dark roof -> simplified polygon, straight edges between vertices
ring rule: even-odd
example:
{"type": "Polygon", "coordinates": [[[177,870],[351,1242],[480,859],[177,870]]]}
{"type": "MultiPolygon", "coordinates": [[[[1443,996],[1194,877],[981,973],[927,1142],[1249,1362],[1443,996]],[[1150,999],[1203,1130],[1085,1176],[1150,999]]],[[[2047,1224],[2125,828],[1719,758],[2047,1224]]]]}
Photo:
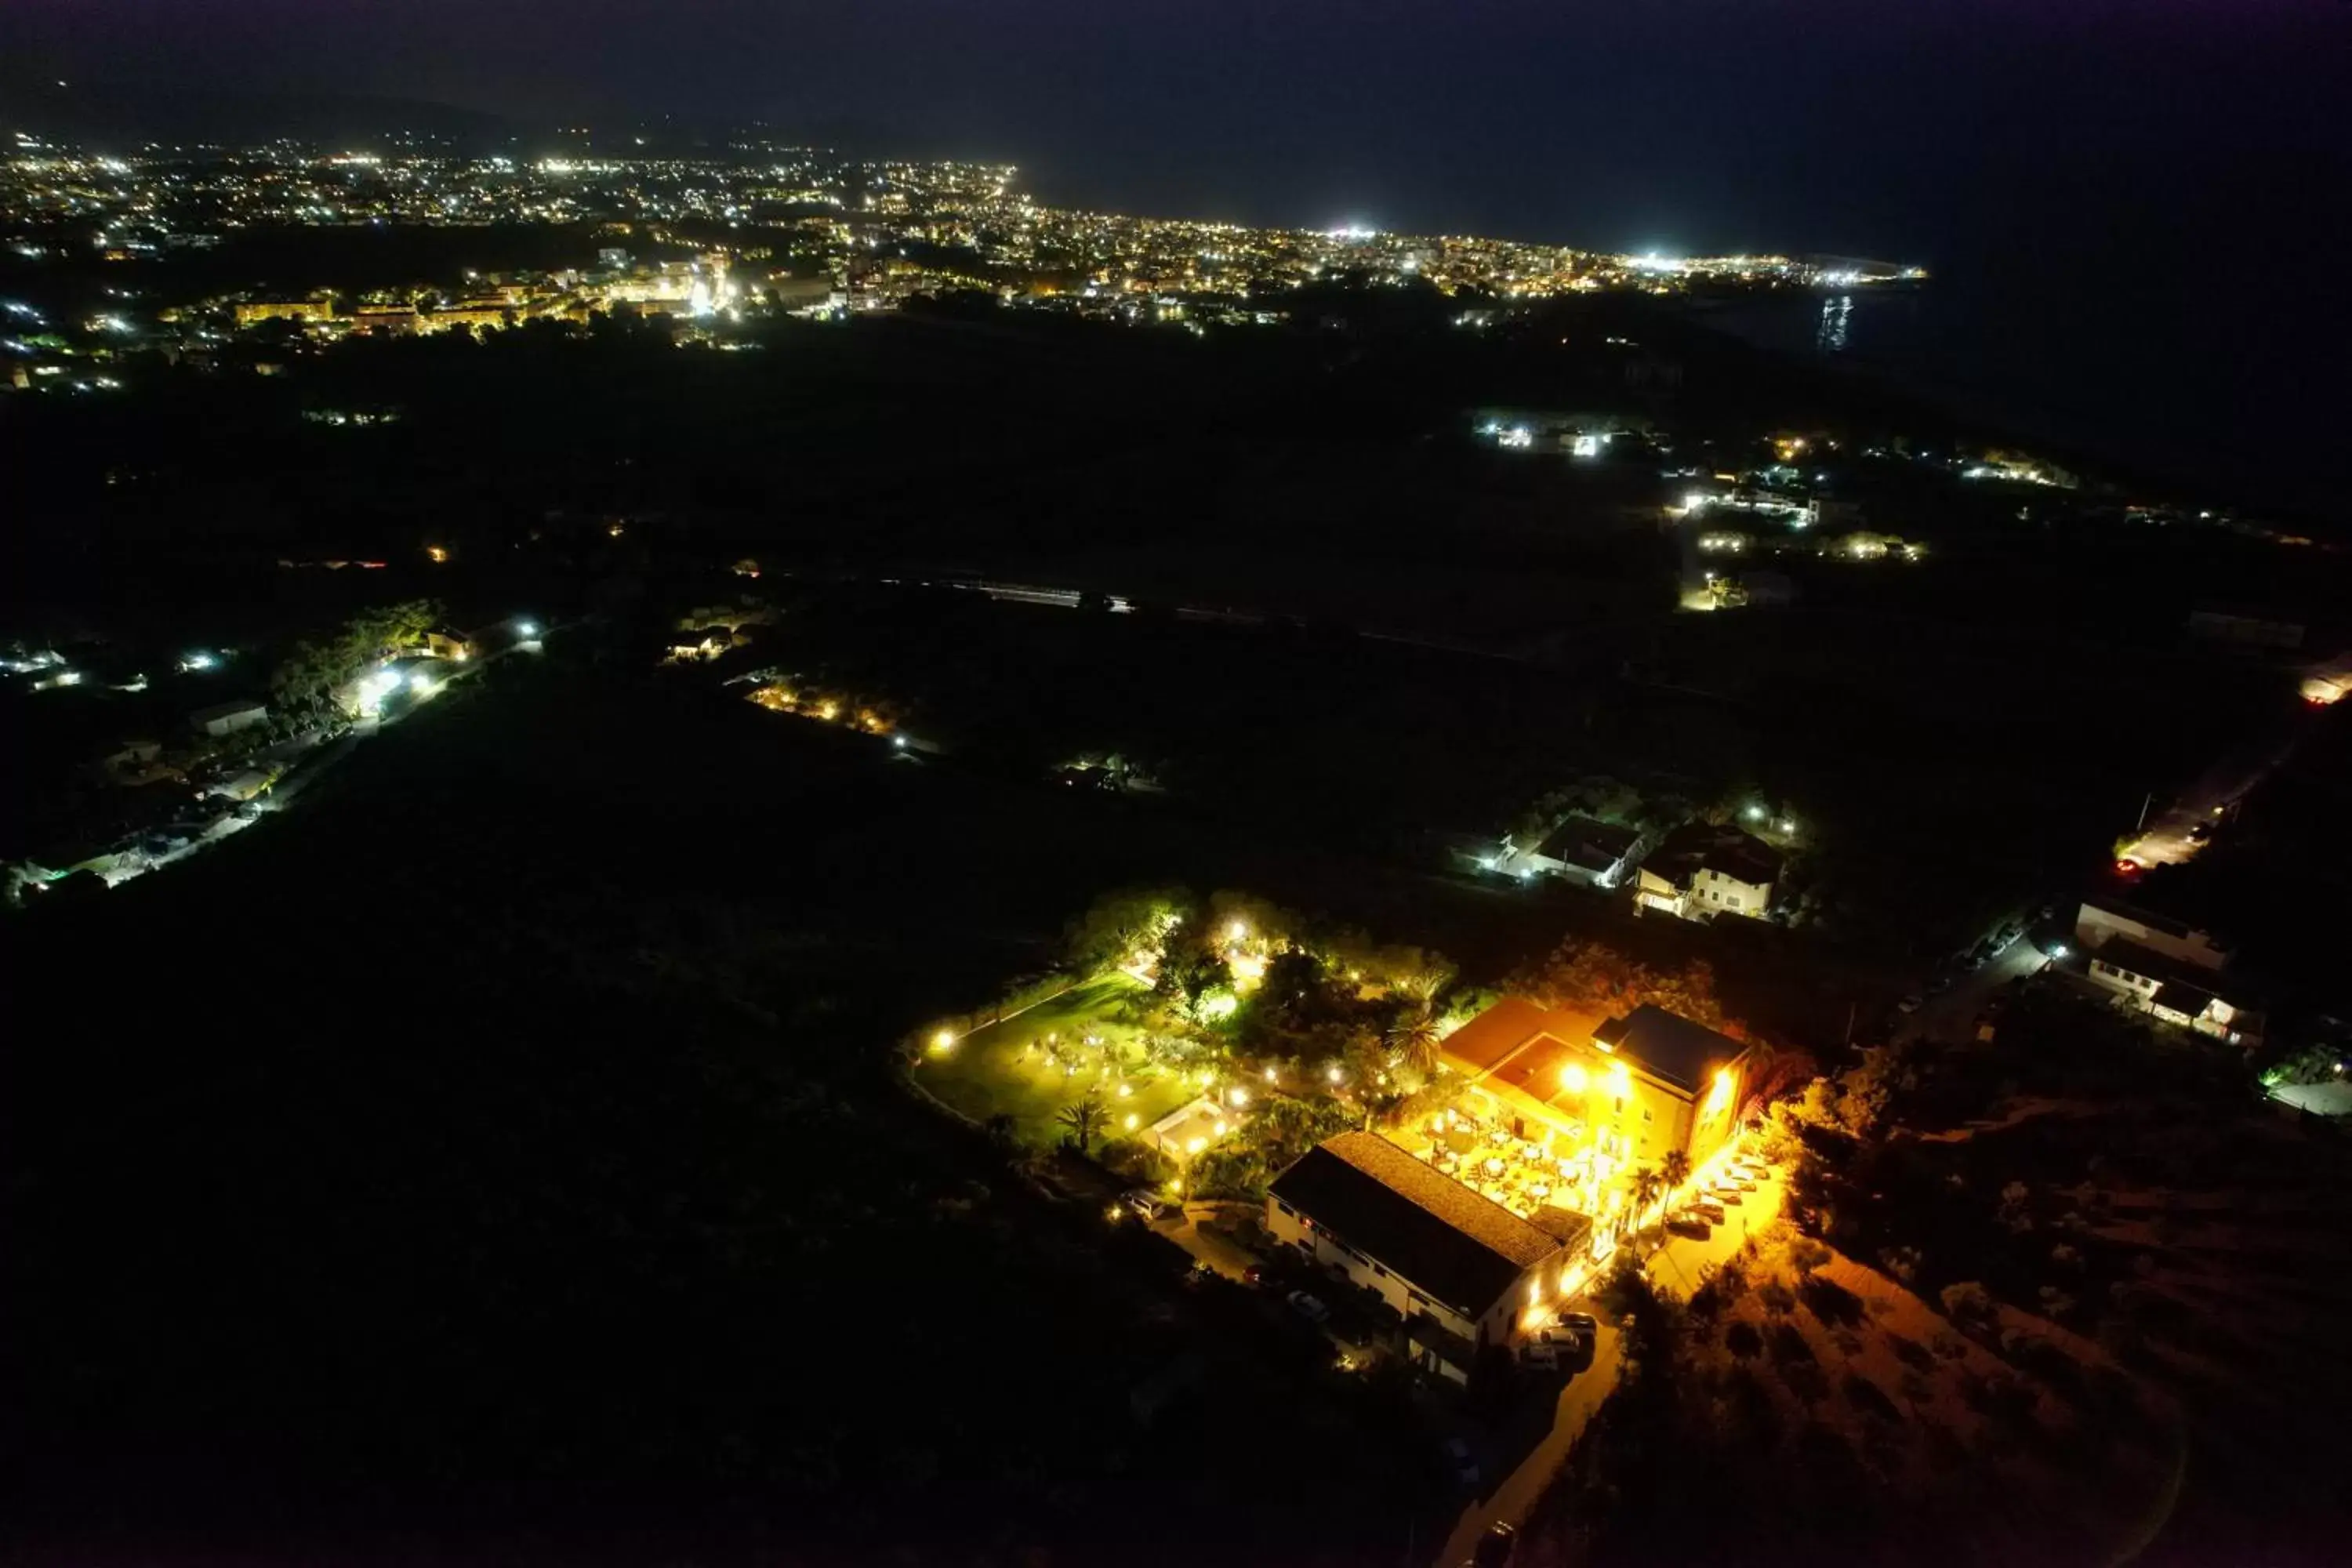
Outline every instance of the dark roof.
{"type": "Polygon", "coordinates": [[[2162,979],[2171,976],[2182,966],[2171,957],[2128,938],[2113,936],[2090,951],[2092,962],[2147,978],[2162,979]]]}
{"type": "Polygon", "coordinates": [[[1702,866],[1717,873],[1754,886],[1769,886],[1777,880],[1781,864],[1780,857],[1761,842],[1743,834],[1746,843],[1724,843],[1710,847],[1699,858],[1702,866]]]}
{"type": "Polygon", "coordinates": [[[1644,868],[1685,889],[1702,867],[1754,885],[1768,885],[1777,880],[1782,858],[1764,842],[1737,826],[1694,821],[1671,830],[1644,862],[1644,868]]]}
{"type": "Polygon", "coordinates": [[[1603,869],[1622,860],[1638,840],[1638,831],[1587,818],[1571,816],[1553,828],[1538,847],[1535,853],[1592,869],[1603,869]]]}
{"type": "Polygon", "coordinates": [[[2201,1016],[2219,998],[2215,992],[2179,980],[2166,980],[2148,999],[2150,1005],[2181,1013],[2193,1017],[2201,1016]]]}
{"type": "Polygon", "coordinates": [[[1652,1005],[1643,1005],[1626,1017],[1610,1019],[1595,1031],[1594,1038],[1619,1055],[1662,1079],[1695,1094],[1707,1077],[1709,1068],[1734,1060],[1748,1047],[1709,1027],[1652,1005]]]}
{"type": "MultiPolygon", "coordinates": [[[[2084,910],[2096,910],[2113,916],[2137,923],[2183,940],[2192,934],[2191,928],[2179,920],[2118,899],[2095,895],[2083,900],[2084,910]]],[[[2078,911],[2078,925],[2084,923],[2078,911]]],[[[2102,952],[2112,942],[2101,946],[2102,952]]]]}
{"type": "Polygon", "coordinates": [[[1326,1141],[1284,1172],[1270,1187],[1273,1195],[1426,1294],[1472,1318],[1482,1315],[1531,1267],[1559,1250],[1558,1240],[1376,1134],[1352,1131],[1326,1141]]]}
{"type": "Polygon", "coordinates": [[[2233,1008],[2243,1005],[2212,987],[2219,977],[2216,970],[2157,951],[2125,937],[2113,937],[2090,952],[2091,961],[2137,976],[2159,982],[2158,989],[2148,996],[2149,1003],[2196,1016],[2215,999],[2230,1001],[2233,1008]]]}

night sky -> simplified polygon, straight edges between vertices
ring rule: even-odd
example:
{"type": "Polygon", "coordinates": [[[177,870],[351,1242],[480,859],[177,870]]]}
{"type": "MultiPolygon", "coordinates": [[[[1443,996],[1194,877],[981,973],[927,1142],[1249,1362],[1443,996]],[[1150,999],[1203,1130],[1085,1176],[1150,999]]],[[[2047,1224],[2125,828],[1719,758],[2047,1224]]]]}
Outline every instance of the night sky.
{"type": "Polygon", "coordinates": [[[2345,315],[2336,248],[2352,238],[2352,6],[2342,0],[1204,0],[1152,7],[1106,0],[4,0],[0,59],[63,75],[389,95],[498,111],[530,125],[663,115],[766,117],[784,134],[869,151],[1009,159],[1045,200],[1186,216],[1506,235],[1615,248],[1823,250],[1927,263],[1948,283],[1952,335],[1978,351],[2012,336],[2063,363],[1995,367],[1994,383],[2032,382],[2080,411],[2106,405],[2101,384],[2123,388],[2131,420],[2162,445],[2242,446],[2241,466],[2279,465],[2321,429],[2297,426],[2305,384],[2337,354],[2345,315]]]}

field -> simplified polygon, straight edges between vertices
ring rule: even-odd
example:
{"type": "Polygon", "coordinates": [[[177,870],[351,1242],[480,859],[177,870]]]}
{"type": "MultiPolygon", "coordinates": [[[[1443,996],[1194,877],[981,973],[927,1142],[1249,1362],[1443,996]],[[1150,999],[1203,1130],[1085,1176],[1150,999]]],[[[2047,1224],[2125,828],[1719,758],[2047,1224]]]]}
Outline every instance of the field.
{"type": "Polygon", "coordinates": [[[972,1031],[945,1052],[928,1049],[914,1069],[918,1085],[973,1123],[985,1123],[998,1115],[1012,1117],[1013,1138],[1033,1147],[1050,1147],[1069,1134],[1057,1119],[1061,1110],[1091,1094],[1099,1096],[1110,1114],[1113,1134],[1148,1127],[1199,1093],[1197,1086],[1146,1063],[1135,1026],[1116,1016],[1120,1002],[1139,989],[1125,975],[1112,974],[1089,981],[1025,1011],[972,1031]],[[1059,1062],[1052,1052],[1058,1047],[1073,1058],[1059,1062]],[[1083,1044],[1088,1036],[1102,1042],[1091,1050],[1083,1044]]]}

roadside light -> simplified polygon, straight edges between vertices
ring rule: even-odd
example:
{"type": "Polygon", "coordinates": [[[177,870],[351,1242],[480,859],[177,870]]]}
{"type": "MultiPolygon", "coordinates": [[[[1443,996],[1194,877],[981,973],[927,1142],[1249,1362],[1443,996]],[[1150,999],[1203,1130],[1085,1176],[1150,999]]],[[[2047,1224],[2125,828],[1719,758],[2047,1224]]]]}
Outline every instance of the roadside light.
{"type": "Polygon", "coordinates": [[[1751,821],[1758,821],[1762,819],[1765,814],[1764,808],[1759,805],[1752,805],[1745,808],[1743,815],[1746,819],[1751,821]]]}
{"type": "Polygon", "coordinates": [[[1107,1208],[1106,1215],[1108,1221],[1114,1224],[1118,1223],[1121,1217],[1121,1211],[1118,1205],[1114,1205],[1107,1208]]]}
{"type": "Polygon", "coordinates": [[[1125,1099],[1132,1097],[1133,1090],[1131,1085],[1122,1082],[1118,1087],[1117,1093],[1118,1098],[1125,1099]]]}
{"type": "Polygon", "coordinates": [[[2049,953],[2049,957],[2053,960],[2063,960],[2070,955],[2070,950],[2066,944],[2057,943],[2053,946],[2049,953]]]}
{"type": "Polygon", "coordinates": [[[446,563],[449,559],[449,552],[446,547],[436,545],[426,547],[427,557],[433,563],[446,563]]]}
{"type": "Polygon", "coordinates": [[[533,621],[527,619],[517,622],[516,630],[519,636],[525,639],[535,638],[541,635],[541,627],[533,621]]]}
{"type": "Polygon", "coordinates": [[[1224,1136],[1229,1130],[1228,1123],[1221,1119],[1213,1123],[1213,1131],[1216,1136],[1221,1137],[1224,1136]]]}
{"type": "Polygon", "coordinates": [[[892,742],[894,748],[904,749],[908,743],[906,737],[902,735],[893,735],[892,742]]]}
{"type": "Polygon", "coordinates": [[[1186,1146],[1187,1152],[1191,1154],[1198,1154],[1205,1148],[1206,1141],[1204,1137],[1195,1136],[1188,1140],[1186,1146]]]}
{"type": "Polygon", "coordinates": [[[1612,1068],[1610,1085],[1612,1093],[1621,1098],[1630,1092],[1631,1083],[1630,1072],[1624,1062],[1617,1062],[1612,1068]]]}
{"type": "Polygon", "coordinates": [[[1236,1087],[1230,1090],[1227,1097],[1230,1104],[1237,1108],[1247,1104],[1249,1098],[1248,1092],[1244,1089],[1236,1087]]]}
{"type": "Polygon", "coordinates": [[[411,675],[407,684],[412,691],[421,696],[429,694],[435,688],[435,684],[424,671],[420,670],[411,675]]]}
{"type": "Polygon", "coordinates": [[[1328,1080],[1336,1085],[1341,1081],[1343,1075],[1341,1068],[1337,1065],[1333,1065],[1328,1069],[1327,1074],[1328,1080]]]}
{"type": "Polygon", "coordinates": [[[1131,1112],[1124,1117],[1124,1126],[1130,1131],[1139,1126],[1139,1114],[1131,1112]]]}
{"type": "Polygon", "coordinates": [[[951,1049],[956,1042],[955,1037],[951,1030],[942,1028],[934,1035],[931,1041],[931,1047],[936,1052],[944,1053],[951,1049]]]}
{"type": "Polygon", "coordinates": [[[1560,1077],[1564,1089],[1570,1093],[1582,1093],[1587,1089],[1589,1083],[1589,1075],[1585,1068],[1578,1063],[1571,1062],[1562,1066],[1560,1077]]]}
{"type": "Polygon", "coordinates": [[[1245,921],[1236,919],[1229,924],[1227,935],[1230,941],[1238,942],[1245,939],[1248,933],[1248,928],[1245,921]]]}

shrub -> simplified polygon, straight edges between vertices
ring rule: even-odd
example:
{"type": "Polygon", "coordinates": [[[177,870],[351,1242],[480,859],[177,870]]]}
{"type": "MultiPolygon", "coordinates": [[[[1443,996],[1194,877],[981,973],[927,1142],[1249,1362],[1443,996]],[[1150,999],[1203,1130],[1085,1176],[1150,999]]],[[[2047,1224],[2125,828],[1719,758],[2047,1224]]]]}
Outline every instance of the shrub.
{"type": "Polygon", "coordinates": [[[1939,1296],[1946,1315],[1959,1322],[1985,1322],[1995,1316],[1994,1301],[1981,1284],[1974,1281],[1964,1281],[1946,1287],[1939,1296]]]}
{"type": "Polygon", "coordinates": [[[1763,1339],[1755,1326],[1745,1321],[1735,1321],[1725,1331],[1725,1346],[1732,1355],[1742,1360],[1752,1359],[1763,1350],[1763,1339]]]}
{"type": "Polygon", "coordinates": [[[1758,1288],[1756,1295],[1769,1314],[1777,1318],[1785,1314],[1792,1309],[1796,1299],[1788,1288],[1777,1280],[1769,1280],[1758,1288]]]}
{"type": "Polygon", "coordinates": [[[1849,1404],[1867,1418],[1888,1423],[1899,1421],[1900,1412],[1892,1400],[1874,1384],[1858,1373],[1849,1372],[1841,1381],[1841,1391],[1849,1404]]]}
{"type": "Polygon", "coordinates": [[[1811,1277],[1804,1279],[1800,1288],[1801,1298],[1815,1315],[1825,1323],[1850,1325],[1862,1319],[1861,1300],[1851,1291],[1828,1279],[1811,1277]]]}

